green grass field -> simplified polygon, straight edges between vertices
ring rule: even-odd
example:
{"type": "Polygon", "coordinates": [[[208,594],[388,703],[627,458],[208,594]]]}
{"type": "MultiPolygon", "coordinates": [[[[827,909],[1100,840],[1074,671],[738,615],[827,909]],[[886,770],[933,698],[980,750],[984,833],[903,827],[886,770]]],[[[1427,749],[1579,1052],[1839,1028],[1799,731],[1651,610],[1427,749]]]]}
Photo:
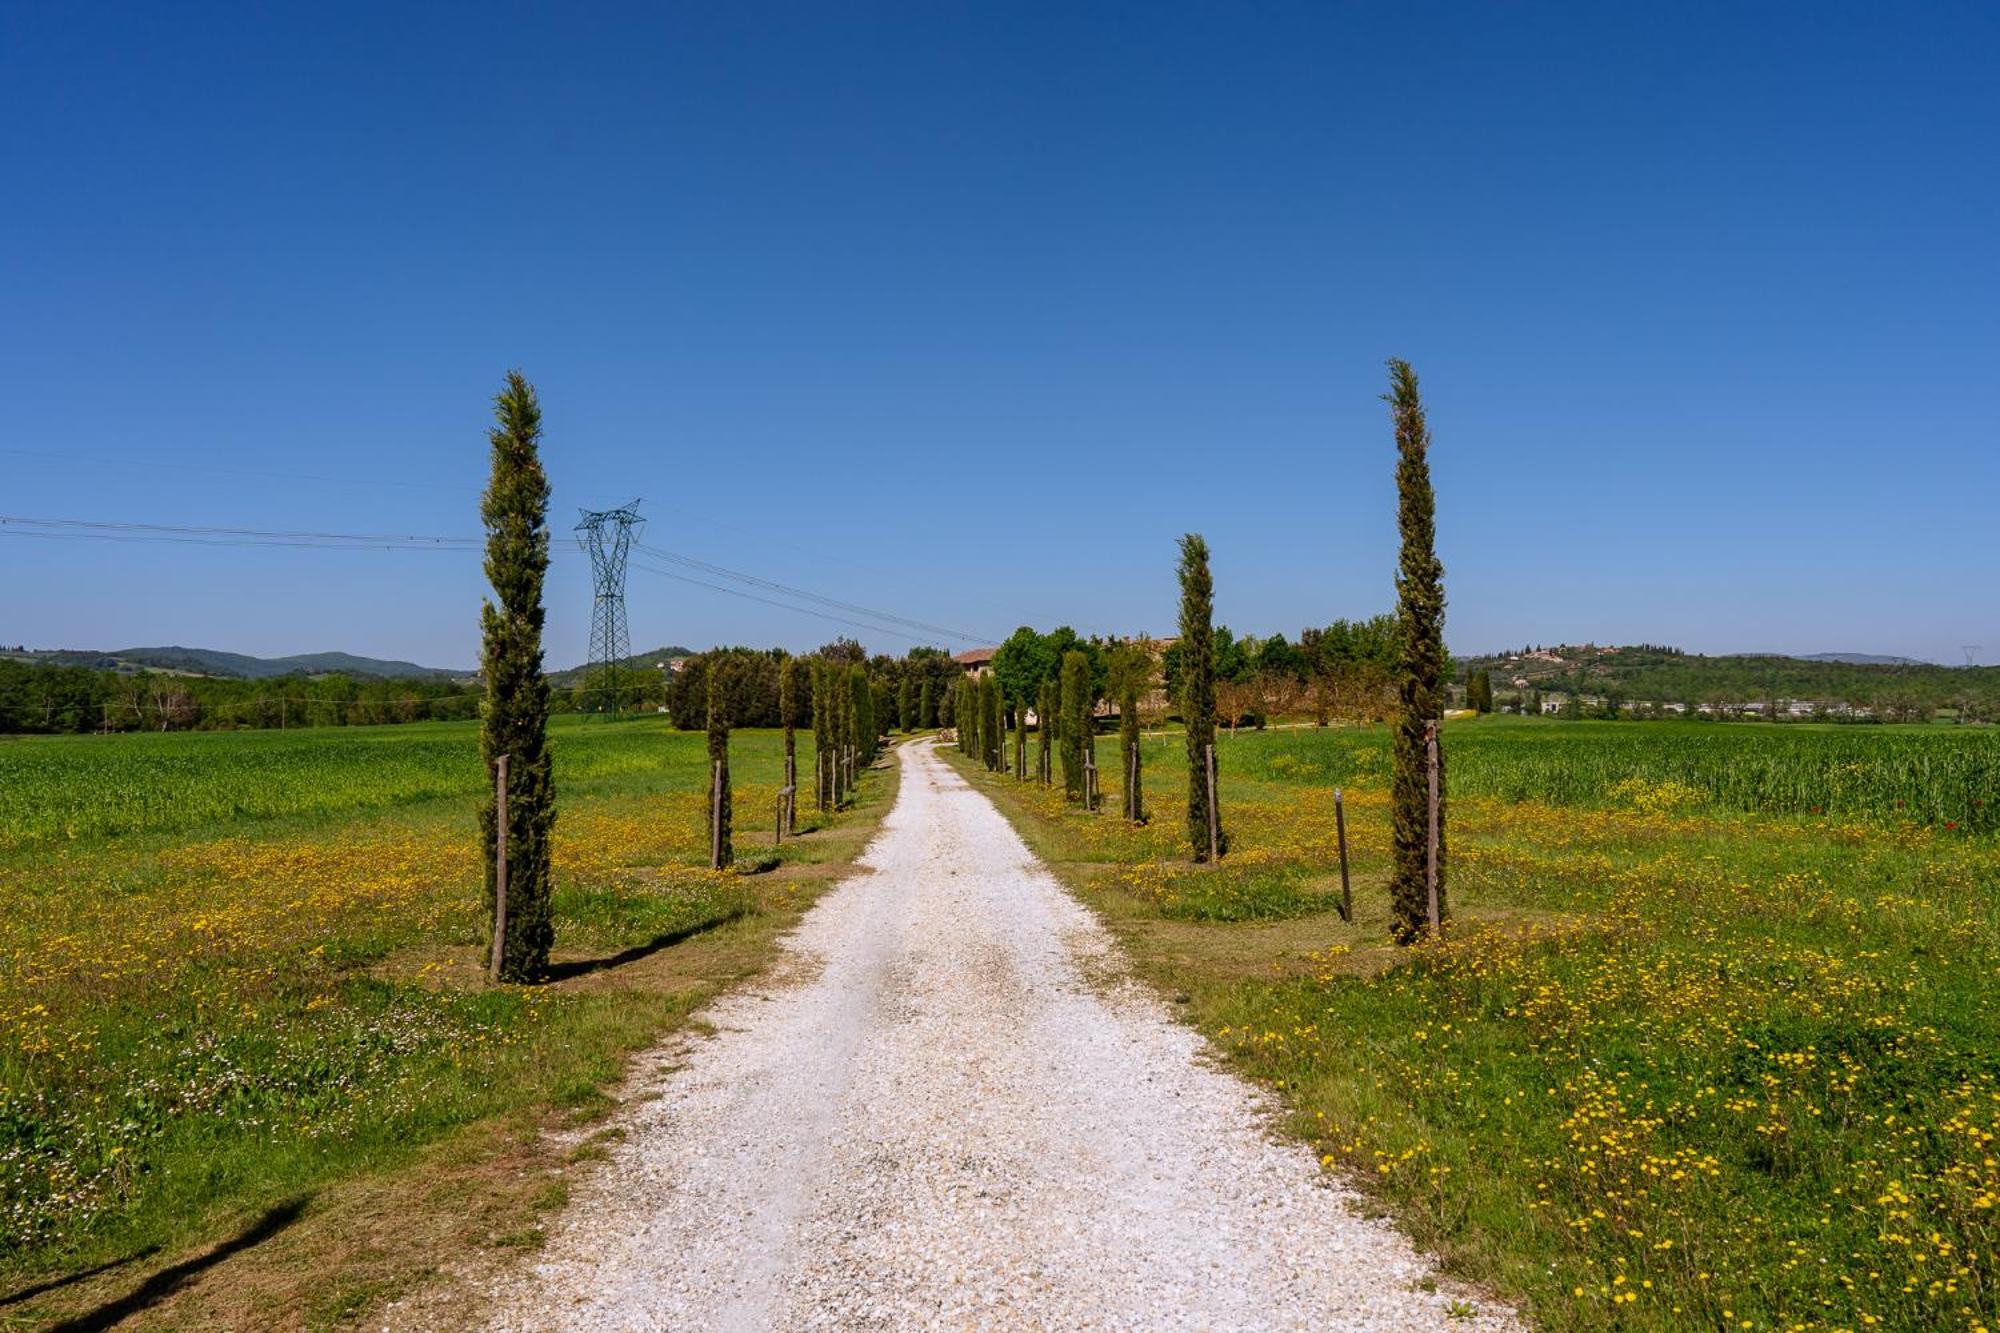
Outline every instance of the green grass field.
{"type": "Polygon", "coordinates": [[[868,774],[858,807],[774,854],[769,849],[782,756],[776,732],[739,732],[733,745],[739,855],[776,867],[758,876],[707,871],[705,739],[650,720],[611,722],[556,721],[558,979],[551,986],[490,988],[481,981],[483,927],[474,813],[484,785],[473,724],[0,742],[0,1325],[34,1326],[83,1307],[126,1273],[16,1301],[8,1293],[136,1255],[130,1275],[293,1200],[311,1200],[284,1245],[311,1234],[320,1248],[284,1258],[290,1282],[241,1284],[201,1317],[212,1323],[255,1322],[296,1300],[318,1324],[362,1310],[434,1261],[425,1245],[528,1244],[545,1193],[470,1182],[498,1154],[545,1167],[533,1145],[540,1124],[600,1111],[628,1053],[670,1029],[719,987],[761,965],[773,936],[853,854],[887,801],[893,774],[868,774]],[[356,1242],[356,1190],[391,1191],[399,1235],[356,1242]]]}
{"type": "MultiPolygon", "coordinates": [[[[1387,944],[1387,733],[1375,730],[1245,732],[1218,745],[1235,853],[1217,870],[1186,863],[1181,737],[1151,738],[1145,748],[1152,825],[1133,830],[1112,812],[1091,817],[1007,776],[972,775],[1128,943],[1137,962],[1240,1067],[1281,1096],[1293,1127],[1451,1265],[1554,1329],[1974,1329],[2000,1325],[2000,840],[1992,835],[2000,734],[1960,731],[1484,721],[1447,726],[1453,931],[1446,944],[1402,952],[1387,944]],[[1334,916],[1332,787],[1346,786],[1358,909],[1352,926],[1334,916]]],[[[1115,738],[1104,738],[1099,758],[1115,774],[1115,738]]]]}

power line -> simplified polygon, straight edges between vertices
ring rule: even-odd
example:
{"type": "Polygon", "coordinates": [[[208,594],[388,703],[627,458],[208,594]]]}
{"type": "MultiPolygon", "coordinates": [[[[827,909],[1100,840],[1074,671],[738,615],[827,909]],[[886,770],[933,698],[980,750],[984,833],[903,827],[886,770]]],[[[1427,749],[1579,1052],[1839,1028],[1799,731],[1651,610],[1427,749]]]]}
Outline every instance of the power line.
{"type": "Polygon", "coordinates": [[[838,609],[963,641],[980,642],[984,636],[900,616],[873,608],[840,600],[640,542],[637,548],[647,554],[694,569],[838,609]]]}
{"type": "Polygon", "coordinates": [[[695,586],[800,614],[807,615],[875,633],[885,634],[913,643],[924,643],[922,638],[902,631],[803,607],[795,606],[722,585],[709,582],[634,561],[632,568],[695,586]]]}
{"type": "Polygon", "coordinates": [[[177,525],[0,515],[0,532],[16,535],[87,537],[111,540],[146,540],[192,542],[197,544],[318,546],[330,549],[360,548],[465,550],[476,549],[480,539],[402,534],[335,533],[305,530],[271,530],[212,525],[177,525]]]}
{"type": "MultiPolygon", "coordinates": [[[[484,538],[387,533],[348,533],[313,530],[266,529],[219,525],[188,525],[0,515],[0,535],[26,538],[347,551],[412,551],[477,552],[484,538]]],[[[780,609],[916,643],[926,640],[908,629],[965,642],[999,641],[843,600],[647,544],[635,543],[636,548],[661,560],[828,609],[801,606],[650,565],[635,565],[646,572],[780,609]]],[[[581,543],[551,541],[551,556],[573,544],[586,551],[581,543]]]]}
{"type": "Polygon", "coordinates": [[[114,469],[140,469],[329,484],[425,490],[465,494],[467,485],[402,479],[399,475],[403,470],[391,467],[349,470],[339,475],[305,474],[172,461],[101,457],[14,448],[0,448],[0,454],[62,463],[66,466],[90,466],[114,469]]]}

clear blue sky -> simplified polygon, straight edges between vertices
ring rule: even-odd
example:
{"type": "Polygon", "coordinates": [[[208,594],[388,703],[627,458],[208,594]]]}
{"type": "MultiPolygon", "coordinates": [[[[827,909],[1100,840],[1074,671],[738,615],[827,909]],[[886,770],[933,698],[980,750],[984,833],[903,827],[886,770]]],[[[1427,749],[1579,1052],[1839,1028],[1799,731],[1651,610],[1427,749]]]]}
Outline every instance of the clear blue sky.
{"type": "MultiPolygon", "coordinates": [[[[1171,631],[1175,534],[1200,529],[1215,547],[1221,618],[1258,633],[1389,608],[1395,535],[1383,358],[1411,358],[1429,394],[1453,648],[1578,639],[1671,641],[1696,650],[1853,650],[2000,661],[2000,7],[1807,4],[1788,6],[1071,5],[325,6],[7,6],[0,10],[0,514],[473,536],[490,398],[511,365],[540,386],[560,533],[579,507],[643,496],[657,544],[916,618],[997,634],[1023,622],[1107,632],[1171,631]]],[[[476,558],[0,539],[0,642],[104,648],[166,641],[272,654],[337,648],[456,666],[476,659],[476,558]]],[[[629,594],[633,641],[820,643],[840,627],[635,572],[629,594]]],[[[587,567],[572,553],[551,574],[550,659],[579,660],[588,625],[587,567]]]]}

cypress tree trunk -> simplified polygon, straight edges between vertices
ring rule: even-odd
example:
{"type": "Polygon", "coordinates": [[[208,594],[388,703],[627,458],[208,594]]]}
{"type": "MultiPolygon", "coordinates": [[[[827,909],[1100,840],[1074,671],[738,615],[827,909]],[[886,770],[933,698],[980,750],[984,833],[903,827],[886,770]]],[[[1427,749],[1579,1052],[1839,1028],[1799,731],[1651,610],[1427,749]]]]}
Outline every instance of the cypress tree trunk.
{"type": "Polygon", "coordinates": [[[726,673],[731,669],[720,649],[710,655],[707,685],[707,745],[710,771],[709,778],[714,821],[714,869],[727,868],[733,864],[732,823],[732,797],[729,770],[729,723],[726,673]]]}
{"type": "Polygon", "coordinates": [[[1089,662],[1083,652],[1072,650],[1064,654],[1060,673],[1061,757],[1066,798],[1080,802],[1084,796],[1084,764],[1085,732],[1088,722],[1089,662]]]}
{"type": "Polygon", "coordinates": [[[542,669],[543,586],[550,555],[546,520],[549,486],[539,458],[540,413],[535,391],[517,370],[495,400],[496,425],[489,433],[492,472],[480,509],[488,535],[484,570],[497,598],[482,605],[482,670],[487,688],[482,709],[481,750],[490,780],[480,817],[489,923],[495,907],[497,818],[491,780],[499,755],[509,756],[507,909],[500,968],[501,980],[522,983],[542,976],[553,943],[551,845],[555,806],[547,725],[551,693],[542,669]]]}
{"type": "MultiPolygon", "coordinates": [[[[1390,400],[1399,457],[1397,477],[1401,547],[1397,580],[1399,649],[1398,716],[1395,733],[1392,793],[1393,827],[1392,932],[1399,944],[1416,942],[1428,928],[1429,788],[1426,728],[1442,718],[1447,661],[1442,629],[1445,606],[1442,566],[1435,552],[1434,499],[1427,458],[1430,441],[1416,376],[1407,362],[1392,359],[1390,400]]],[[[1440,922],[1446,916],[1443,758],[1440,746],[1436,879],[1440,922]]]]}
{"type": "Polygon", "coordinates": [[[1122,789],[1125,793],[1125,816],[1131,823],[1140,824],[1146,823],[1141,780],[1140,749],[1140,732],[1138,716],[1138,695],[1136,685],[1127,683],[1120,702],[1121,772],[1122,789]]]}
{"type": "MultiPolygon", "coordinates": [[[[1208,752],[1215,739],[1215,653],[1213,631],[1213,587],[1208,548],[1200,534],[1187,534],[1181,539],[1180,586],[1181,709],[1185,723],[1189,774],[1188,831],[1197,863],[1209,858],[1211,810],[1207,776],[1208,752]]],[[[1225,855],[1229,844],[1219,809],[1214,812],[1217,852],[1225,855]]]]}

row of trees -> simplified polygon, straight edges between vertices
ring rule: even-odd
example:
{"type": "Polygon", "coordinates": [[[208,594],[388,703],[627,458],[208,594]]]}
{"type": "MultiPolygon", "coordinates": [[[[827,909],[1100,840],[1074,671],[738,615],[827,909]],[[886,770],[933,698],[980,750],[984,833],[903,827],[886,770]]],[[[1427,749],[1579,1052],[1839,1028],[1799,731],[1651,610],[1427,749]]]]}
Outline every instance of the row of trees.
{"type": "Polygon", "coordinates": [[[0,733],[66,733],[373,725],[432,720],[466,720],[478,715],[479,687],[440,677],[389,679],[331,676],[292,676],[254,680],[193,676],[163,671],[134,673],[0,659],[0,733]]]}
{"type": "MultiPolygon", "coordinates": [[[[1180,541],[1180,636],[1162,652],[1150,641],[1088,641],[1063,628],[1045,635],[1024,626],[1001,647],[988,673],[969,679],[938,649],[917,649],[902,659],[868,659],[852,641],[840,641],[801,661],[780,654],[721,648],[688,663],[668,695],[675,722],[688,726],[697,681],[714,773],[716,864],[729,863],[729,738],[732,727],[760,723],[784,728],[788,776],[795,771],[795,728],[809,717],[816,739],[815,799],[825,809],[842,803],[892,721],[906,730],[956,725],[961,746],[994,771],[1007,766],[1007,726],[1013,721],[1013,771],[1026,778],[1028,712],[1034,711],[1040,733],[1038,778],[1051,781],[1053,749],[1068,798],[1094,808],[1095,716],[1107,691],[1118,701],[1126,817],[1144,820],[1138,749],[1140,713],[1159,675],[1184,722],[1188,780],[1187,831],[1195,861],[1226,856],[1230,842],[1220,808],[1215,739],[1219,689],[1231,683],[1224,669],[1312,682],[1381,662],[1386,629],[1376,620],[1303,634],[1296,660],[1280,638],[1243,649],[1236,667],[1237,641],[1214,625],[1209,548],[1198,533],[1180,541]]],[[[511,371],[489,435],[493,472],[481,508],[488,535],[485,569],[496,598],[482,607],[482,754],[491,769],[508,758],[506,800],[488,800],[481,816],[489,912],[494,908],[501,809],[505,820],[509,906],[496,925],[498,972],[505,980],[532,980],[544,974],[553,937],[550,846],[556,810],[547,736],[552,691],[542,669],[543,587],[548,563],[547,480],[539,459],[540,411],[531,385],[511,371]]],[[[1446,698],[1442,566],[1436,555],[1428,432],[1415,375],[1406,363],[1392,360],[1390,400],[1397,444],[1400,552],[1395,622],[1392,919],[1397,940],[1411,943],[1446,916],[1443,770],[1438,728],[1446,698]]]]}
{"type": "MultiPolygon", "coordinates": [[[[1398,456],[1398,608],[1393,621],[1340,622],[1329,632],[1303,634],[1299,651],[1277,638],[1247,650],[1214,623],[1214,590],[1208,543],[1197,533],[1181,538],[1179,638],[1160,655],[1167,695],[1183,720],[1188,771],[1187,833],[1192,859],[1202,862],[1228,855],[1230,837],[1221,809],[1215,731],[1231,677],[1323,682],[1366,666],[1395,684],[1391,899],[1393,934],[1403,944],[1420,939],[1448,916],[1444,765],[1440,733],[1450,665],[1443,639],[1443,569],[1435,550],[1435,505],[1428,464],[1430,438],[1416,376],[1406,361],[1389,362],[1391,411],[1398,456]]],[[[1090,805],[1095,703],[1103,686],[1116,681],[1128,817],[1143,818],[1137,758],[1140,694],[1151,686],[1152,644],[1097,645],[1023,629],[1004,644],[988,677],[959,686],[960,745],[994,770],[1002,766],[997,742],[1002,708],[1035,699],[1046,755],[1052,731],[1059,745],[1068,799],[1090,805]]],[[[1491,678],[1477,681],[1478,696],[1491,708],[1491,678]]]]}
{"type": "MultiPolygon", "coordinates": [[[[917,647],[900,659],[884,655],[868,656],[858,642],[843,637],[819,648],[807,657],[862,669],[868,682],[873,714],[884,730],[916,731],[950,724],[951,690],[963,671],[948,655],[936,647],[917,647]]],[[[701,730],[707,726],[709,673],[714,662],[727,660],[725,688],[728,711],[734,726],[781,727],[781,674],[786,663],[797,661],[781,649],[719,648],[687,657],[666,687],[665,702],[672,724],[683,730],[701,730]]]]}
{"type": "Polygon", "coordinates": [[[1046,674],[1028,675],[1010,669],[1011,688],[996,669],[960,681],[952,696],[959,749],[992,771],[1012,771],[1019,779],[1052,783],[1059,768],[1066,797],[1093,810],[1097,807],[1096,719],[1103,688],[1093,667],[1103,665],[1105,683],[1119,692],[1124,816],[1137,823],[1146,821],[1138,778],[1139,690],[1152,660],[1143,645],[1096,643],[1094,655],[1066,629],[1045,636],[1025,627],[1009,641],[1019,646],[1036,641],[1063,644],[1059,656],[1017,655],[1010,666],[1029,660],[1039,664],[1046,674]],[[1037,739],[1033,764],[1029,758],[1030,714],[1037,739]]]}

